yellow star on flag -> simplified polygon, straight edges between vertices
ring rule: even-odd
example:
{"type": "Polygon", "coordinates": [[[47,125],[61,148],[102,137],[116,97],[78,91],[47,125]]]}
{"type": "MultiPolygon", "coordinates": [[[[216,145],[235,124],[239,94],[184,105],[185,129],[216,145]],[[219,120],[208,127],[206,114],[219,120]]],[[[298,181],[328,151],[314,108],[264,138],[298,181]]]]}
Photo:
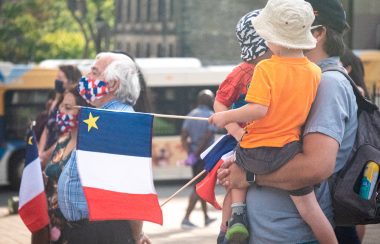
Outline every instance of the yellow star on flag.
{"type": "Polygon", "coordinates": [[[28,139],[28,143],[29,145],[33,145],[33,139],[32,141],[33,137],[31,135],[28,139]]]}
{"type": "Polygon", "coordinates": [[[90,111],[89,118],[83,121],[85,123],[88,125],[88,132],[92,129],[90,128],[94,128],[98,129],[96,122],[99,118],[99,116],[93,117],[91,112],[90,111]]]}

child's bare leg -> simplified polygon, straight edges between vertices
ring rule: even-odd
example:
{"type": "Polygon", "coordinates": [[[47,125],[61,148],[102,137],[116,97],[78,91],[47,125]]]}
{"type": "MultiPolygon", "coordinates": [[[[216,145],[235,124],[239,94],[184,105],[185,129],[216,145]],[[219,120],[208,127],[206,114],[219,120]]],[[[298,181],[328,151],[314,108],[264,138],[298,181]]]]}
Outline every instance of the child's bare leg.
{"type": "Polygon", "coordinates": [[[223,203],[222,212],[222,225],[224,225],[227,229],[227,223],[229,219],[231,216],[231,210],[232,198],[231,193],[232,192],[228,191],[225,196],[223,203]]]}
{"type": "Polygon", "coordinates": [[[217,243],[218,244],[224,243],[225,236],[227,231],[228,221],[231,216],[231,206],[232,200],[230,191],[227,189],[226,188],[227,191],[225,196],[224,199],[222,207],[222,220],[220,228],[220,231],[218,236],[217,243]]]}
{"type": "Polygon", "coordinates": [[[292,199],[295,205],[301,216],[310,227],[318,241],[322,244],[338,244],[334,231],[330,223],[327,218],[324,214],[317,201],[314,191],[302,196],[297,196],[291,195],[291,199],[292,199]]]}
{"type": "Polygon", "coordinates": [[[237,189],[231,189],[230,192],[231,194],[232,204],[237,203],[245,203],[246,196],[247,190],[247,188],[241,188],[237,189]]]}

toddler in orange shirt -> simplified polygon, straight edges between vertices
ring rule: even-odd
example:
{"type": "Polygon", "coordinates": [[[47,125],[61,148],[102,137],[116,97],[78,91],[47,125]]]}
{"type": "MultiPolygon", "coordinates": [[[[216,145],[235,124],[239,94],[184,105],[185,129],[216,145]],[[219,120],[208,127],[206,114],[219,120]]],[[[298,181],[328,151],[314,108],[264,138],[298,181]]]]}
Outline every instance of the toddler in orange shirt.
{"type": "MultiPolygon", "coordinates": [[[[267,174],[276,170],[285,164],[301,151],[302,147],[300,142],[301,128],[305,122],[315,97],[321,76],[320,68],[307,59],[303,54],[303,50],[313,49],[316,45],[316,41],[311,33],[314,16],[312,6],[303,0],[269,0],[266,6],[257,17],[252,20],[252,25],[260,36],[267,41],[267,45],[273,54],[271,58],[258,63],[256,67],[245,99],[249,104],[237,109],[216,113],[209,118],[209,122],[221,127],[233,122],[250,123],[245,127],[246,133],[242,138],[236,152],[236,164],[248,172],[254,172],[254,174],[267,174]]],[[[297,209],[302,217],[309,226],[320,243],[337,243],[333,228],[322,211],[316,199],[312,186],[289,192],[291,197],[297,209]]],[[[226,238],[233,243],[242,243],[249,237],[245,212],[245,205],[246,189],[231,189],[232,205],[232,216],[228,224],[226,238]]]]}

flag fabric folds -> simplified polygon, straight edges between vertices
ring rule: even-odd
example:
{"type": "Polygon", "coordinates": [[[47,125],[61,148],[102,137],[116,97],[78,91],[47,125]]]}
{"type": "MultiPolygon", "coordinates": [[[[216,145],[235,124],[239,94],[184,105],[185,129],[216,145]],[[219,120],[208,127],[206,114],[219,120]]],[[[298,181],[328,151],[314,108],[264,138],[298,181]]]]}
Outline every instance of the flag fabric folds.
{"type": "Polygon", "coordinates": [[[215,188],[217,177],[217,171],[226,159],[232,156],[234,152],[237,142],[233,136],[229,135],[225,135],[221,137],[202,153],[201,156],[205,163],[205,169],[209,172],[207,176],[200,182],[196,186],[196,191],[199,196],[204,200],[208,202],[217,209],[221,209],[215,197],[215,188]]]}
{"type": "Polygon", "coordinates": [[[203,160],[204,160],[205,164],[205,168],[209,173],[212,169],[216,165],[223,155],[231,151],[236,147],[237,143],[236,139],[232,136],[228,134],[222,136],[217,140],[200,155],[203,160]]]}
{"type": "Polygon", "coordinates": [[[49,224],[48,210],[47,203],[47,199],[45,194],[42,174],[41,163],[38,154],[37,143],[32,129],[27,136],[27,141],[25,161],[25,165],[22,176],[19,194],[19,214],[24,223],[31,232],[36,232],[49,224]]]}
{"type": "Polygon", "coordinates": [[[147,114],[121,112],[88,108],[82,108],[79,117],[79,129],[76,154],[77,160],[77,165],[88,207],[90,220],[119,220],[123,219],[149,221],[163,225],[162,213],[154,186],[153,181],[151,157],[152,135],[153,115],[147,114]]]}
{"type": "Polygon", "coordinates": [[[216,199],[215,194],[215,188],[217,177],[217,171],[222,164],[223,164],[226,159],[233,155],[234,151],[231,151],[226,154],[222,156],[215,166],[208,174],[203,180],[196,185],[196,191],[199,197],[200,197],[204,200],[209,203],[216,208],[216,209],[221,210],[221,208],[216,199]]]}

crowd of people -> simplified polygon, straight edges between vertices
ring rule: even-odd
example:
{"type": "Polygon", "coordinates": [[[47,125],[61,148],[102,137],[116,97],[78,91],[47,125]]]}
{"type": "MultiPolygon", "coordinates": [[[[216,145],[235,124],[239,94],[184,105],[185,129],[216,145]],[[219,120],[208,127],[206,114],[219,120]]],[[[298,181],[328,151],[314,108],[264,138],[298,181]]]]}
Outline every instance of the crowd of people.
{"type": "MultiPolygon", "coordinates": [[[[55,94],[49,102],[44,121],[38,121],[39,127],[43,127],[39,141],[39,154],[44,172],[45,188],[48,201],[48,210],[50,221],[50,225],[32,235],[32,243],[146,243],[150,243],[149,238],[142,232],[143,222],[132,220],[89,221],[87,204],[79,177],[76,164],[76,145],[78,125],[78,116],[79,108],[83,106],[122,111],[134,112],[134,106],[140,97],[141,87],[145,88],[145,82],[139,69],[133,59],[125,53],[105,52],[97,55],[89,73],[83,76],[75,66],[70,65],[60,66],[55,84],[55,94]]],[[[144,110],[147,102],[142,100],[138,106],[140,110],[144,110]]]]}
{"type": "MultiPolygon", "coordinates": [[[[357,104],[350,83],[344,75],[337,71],[325,71],[331,67],[344,67],[366,98],[369,94],[364,82],[364,68],[359,58],[344,45],[343,37],[348,28],[345,12],[339,0],[269,0],[264,9],[250,11],[239,20],[236,27],[236,36],[240,45],[242,62],[222,82],[215,96],[211,90],[201,90],[198,95],[198,106],[187,115],[194,117],[208,117],[209,121],[184,120],[180,140],[188,155],[186,162],[192,168],[194,177],[204,169],[204,163],[199,155],[213,143],[217,127],[223,128],[239,142],[233,157],[226,161],[218,171],[218,180],[226,188],[219,234],[215,233],[217,243],[360,243],[365,232],[363,226],[333,227],[333,211],[330,191],[334,176],[344,167],[354,141],[357,125],[357,104]]],[[[35,128],[48,202],[49,226],[32,235],[32,243],[151,243],[150,239],[143,233],[143,221],[128,220],[89,221],[88,208],[77,169],[76,146],[79,107],[84,106],[128,112],[151,112],[144,76],[130,54],[118,52],[104,52],[96,55],[90,72],[83,76],[77,67],[70,65],[59,66],[55,84],[55,92],[49,95],[45,111],[38,115],[35,128]]],[[[187,211],[180,225],[184,228],[198,227],[190,221],[190,214],[200,199],[206,226],[217,220],[208,215],[206,202],[198,197],[195,188],[190,195],[187,211]]]]}

